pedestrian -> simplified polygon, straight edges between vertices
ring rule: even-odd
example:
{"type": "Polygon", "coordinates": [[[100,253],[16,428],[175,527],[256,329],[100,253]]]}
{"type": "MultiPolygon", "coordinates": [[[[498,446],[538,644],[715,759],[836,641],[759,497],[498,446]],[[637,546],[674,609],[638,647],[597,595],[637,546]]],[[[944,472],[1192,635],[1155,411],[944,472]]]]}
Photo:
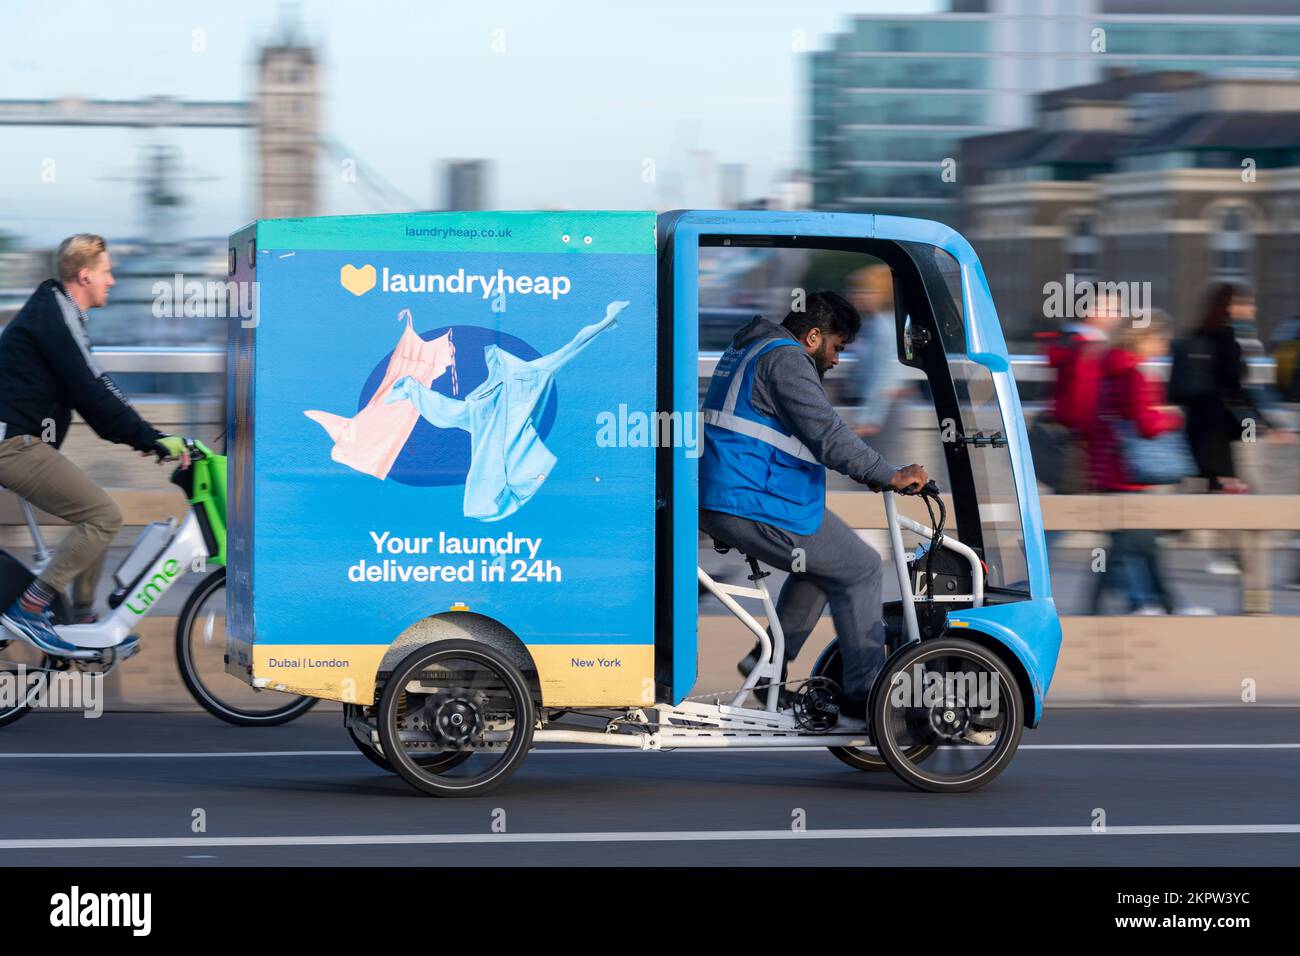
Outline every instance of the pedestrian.
{"type": "Polygon", "coordinates": [[[850,346],[855,357],[856,407],[849,420],[851,426],[860,438],[871,439],[881,435],[896,401],[907,394],[904,370],[898,358],[892,271],[886,264],[874,264],[855,271],[848,279],[849,300],[862,317],[862,328],[858,341],[850,346]]]}
{"type": "Polygon", "coordinates": [[[1049,333],[1046,355],[1054,377],[1048,420],[1060,429],[1058,438],[1037,452],[1039,459],[1052,458],[1052,490],[1058,494],[1081,494],[1088,490],[1086,446],[1090,425],[1095,413],[1102,358],[1107,350],[1110,337],[1122,317],[1120,304],[1114,295],[1099,291],[1084,310],[1079,320],[1056,333],[1049,333]]]}
{"type": "MultiPolygon", "coordinates": [[[[1209,493],[1246,493],[1251,489],[1239,475],[1239,466],[1233,446],[1247,435],[1267,435],[1273,440],[1284,440],[1290,436],[1271,427],[1244,385],[1242,349],[1236,338],[1236,324],[1254,323],[1255,301],[1247,289],[1230,282],[1216,282],[1208,288],[1203,308],[1191,335],[1175,344],[1170,380],[1169,397],[1184,408],[1187,436],[1202,479],[1209,493]]],[[[1240,558],[1212,557],[1205,570],[1213,574],[1241,574],[1240,558]]]]}
{"type": "MultiPolygon", "coordinates": [[[[1135,479],[1135,469],[1123,437],[1131,433],[1139,440],[1155,440],[1158,436],[1179,431],[1184,421],[1178,412],[1164,409],[1165,393],[1159,381],[1142,373],[1142,364],[1168,354],[1171,327],[1165,315],[1154,312],[1143,325],[1133,322],[1118,327],[1101,361],[1095,414],[1089,420],[1087,452],[1089,477],[1093,489],[1102,494],[1133,494],[1147,491],[1149,486],[1135,479]]],[[[1149,614],[1160,613],[1211,614],[1201,607],[1178,607],[1163,569],[1157,529],[1123,529],[1113,532],[1104,570],[1098,571],[1092,591],[1091,611],[1098,614],[1105,592],[1123,586],[1129,595],[1129,613],[1149,614]]]]}

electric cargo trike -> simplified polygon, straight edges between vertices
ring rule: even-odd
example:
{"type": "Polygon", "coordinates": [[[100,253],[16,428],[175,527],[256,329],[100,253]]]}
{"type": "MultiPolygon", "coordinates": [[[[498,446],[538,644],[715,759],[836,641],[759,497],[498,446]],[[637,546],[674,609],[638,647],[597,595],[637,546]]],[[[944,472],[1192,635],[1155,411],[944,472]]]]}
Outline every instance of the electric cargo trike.
{"type": "Polygon", "coordinates": [[[253,685],[342,701],[346,729],[362,755],[429,795],[478,795],[504,782],[537,745],[578,744],[657,751],[685,748],[823,748],[858,771],[890,770],[922,791],[967,791],[989,783],[1012,759],[1024,728],[1039,724],[1061,641],[1026,430],[1004,339],[980,263],[963,237],[939,223],[888,216],[760,211],[461,213],[259,221],[231,237],[231,277],[259,283],[258,315],[231,325],[229,359],[230,517],[228,667],[253,685]],[[784,641],[763,565],[740,554],[749,582],[741,587],[702,568],[697,499],[700,375],[701,262],[718,250],[787,250],[855,256],[887,267],[893,285],[895,354],[932,400],[938,483],[904,494],[861,490],[862,507],[883,505],[899,598],[883,606],[888,654],[862,718],[843,713],[839,645],[832,639],[806,679],[783,679],[784,641]],[[696,687],[700,600],[716,599],[756,641],[758,663],[728,693],[700,695],[696,687]]]}

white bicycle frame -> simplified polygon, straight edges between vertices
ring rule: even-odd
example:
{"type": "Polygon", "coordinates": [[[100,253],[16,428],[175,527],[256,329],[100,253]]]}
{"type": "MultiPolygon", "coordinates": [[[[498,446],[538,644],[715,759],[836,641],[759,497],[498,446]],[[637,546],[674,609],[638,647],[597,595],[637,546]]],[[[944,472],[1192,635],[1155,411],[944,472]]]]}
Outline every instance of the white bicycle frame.
{"type": "MultiPolygon", "coordinates": [[[[67,655],[71,657],[94,657],[97,651],[117,646],[130,636],[137,623],[157,606],[159,599],[200,560],[205,561],[210,555],[196,516],[191,511],[176,530],[175,519],[170,519],[175,530],[168,544],[134,585],[132,590],[109,616],[94,624],[56,626],[55,630],[64,640],[90,652],[85,655],[67,655]]],[[[46,567],[52,556],[45,543],[34,510],[25,499],[20,499],[20,505],[33,540],[35,565],[33,570],[37,574],[46,567]]]]}
{"type": "MultiPolygon", "coordinates": [[[[746,555],[751,571],[752,588],[715,581],[703,568],[697,568],[698,581],[747,627],[759,643],[761,659],[728,703],[685,700],[678,704],[658,703],[651,708],[658,718],[653,722],[643,709],[630,709],[627,716],[610,720],[604,731],[540,729],[533,734],[535,743],[593,744],[647,750],[668,750],[677,748],[872,747],[863,722],[841,717],[836,726],[845,728],[838,732],[815,733],[802,728],[792,713],[778,711],[781,665],[784,655],[784,637],[772,597],[763,579],[767,576],[755,559],[746,555]],[[765,710],[740,706],[759,679],[765,677],[769,682],[765,710]],[[739,598],[760,601],[768,623],[766,628],[735,599],[739,598]],[[618,733],[625,725],[642,733],[618,733]]],[[[893,489],[884,490],[884,503],[909,643],[920,639],[915,604],[931,602],[931,596],[914,594],[901,535],[903,528],[932,542],[934,530],[898,513],[893,489]]],[[[965,558],[972,571],[972,593],[932,598],[936,602],[970,602],[974,607],[983,606],[985,579],[982,562],[971,548],[944,534],[941,545],[965,558]]]]}

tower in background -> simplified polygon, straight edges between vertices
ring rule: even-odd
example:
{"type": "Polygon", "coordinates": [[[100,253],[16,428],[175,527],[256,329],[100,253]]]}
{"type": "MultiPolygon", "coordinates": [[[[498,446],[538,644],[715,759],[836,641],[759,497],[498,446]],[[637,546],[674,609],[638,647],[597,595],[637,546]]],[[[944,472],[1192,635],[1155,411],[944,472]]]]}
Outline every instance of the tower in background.
{"type": "Polygon", "coordinates": [[[316,216],[319,208],[319,193],[317,179],[317,148],[320,126],[320,87],[319,66],[314,49],[298,38],[296,28],[284,20],[279,39],[262,48],[258,59],[255,110],[259,173],[258,216],[264,218],[316,216]]]}
{"type": "Polygon", "coordinates": [[[472,160],[451,160],[444,163],[443,171],[445,182],[445,205],[441,208],[452,211],[476,211],[488,209],[490,205],[488,195],[491,164],[488,160],[476,159],[472,160]]]}

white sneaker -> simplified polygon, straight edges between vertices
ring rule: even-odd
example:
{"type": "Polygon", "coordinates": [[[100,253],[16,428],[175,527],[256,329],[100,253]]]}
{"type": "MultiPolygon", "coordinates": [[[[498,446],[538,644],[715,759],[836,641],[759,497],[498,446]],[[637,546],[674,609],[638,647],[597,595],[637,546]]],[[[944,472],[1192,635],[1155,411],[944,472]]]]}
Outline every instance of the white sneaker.
{"type": "Polygon", "coordinates": [[[1207,573],[1214,575],[1222,575],[1233,576],[1242,574],[1241,568],[1233,561],[1221,558],[1210,559],[1205,568],[1207,573]]]}
{"type": "Polygon", "coordinates": [[[1164,615],[1167,613],[1163,607],[1156,605],[1143,605],[1131,613],[1135,616],[1153,616],[1164,615]]]}
{"type": "Polygon", "coordinates": [[[997,738],[997,734],[996,730],[976,729],[972,725],[960,739],[965,742],[980,746],[987,746],[992,744],[997,738]]]}
{"type": "Polygon", "coordinates": [[[1192,605],[1181,607],[1177,609],[1176,614],[1183,616],[1216,616],[1216,612],[1212,609],[1205,607],[1192,605]]]}

